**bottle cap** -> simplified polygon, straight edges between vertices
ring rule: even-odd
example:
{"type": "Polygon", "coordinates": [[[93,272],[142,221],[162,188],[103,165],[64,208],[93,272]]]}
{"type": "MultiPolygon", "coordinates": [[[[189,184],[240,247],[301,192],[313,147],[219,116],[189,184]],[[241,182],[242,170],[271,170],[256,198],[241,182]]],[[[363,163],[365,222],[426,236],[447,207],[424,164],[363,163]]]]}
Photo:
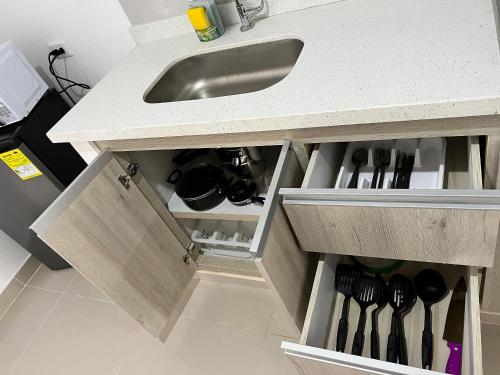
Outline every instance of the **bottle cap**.
{"type": "Polygon", "coordinates": [[[195,8],[191,8],[187,10],[187,14],[189,19],[195,30],[204,30],[210,27],[211,23],[206,12],[204,7],[197,7],[195,8]]]}

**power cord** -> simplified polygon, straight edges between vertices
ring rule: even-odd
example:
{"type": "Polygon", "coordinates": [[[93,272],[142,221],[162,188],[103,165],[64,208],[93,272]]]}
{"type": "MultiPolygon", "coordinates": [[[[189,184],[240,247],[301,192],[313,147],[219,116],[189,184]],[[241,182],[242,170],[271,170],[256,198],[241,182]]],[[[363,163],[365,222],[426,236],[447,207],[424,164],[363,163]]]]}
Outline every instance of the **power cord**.
{"type": "Polygon", "coordinates": [[[58,56],[65,54],[65,50],[61,47],[62,48],[55,49],[50,52],[48,56],[49,67],[49,71],[55,78],[61,89],[60,91],[56,91],[60,94],[64,93],[74,105],[76,104],[75,100],[71,96],[68,91],[71,87],[79,87],[83,89],[89,90],[91,88],[88,84],[79,83],[64,77],[58,75],[53,65],[58,56]],[[69,86],[64,87],[61,81],[69,83],[69,86]]]}

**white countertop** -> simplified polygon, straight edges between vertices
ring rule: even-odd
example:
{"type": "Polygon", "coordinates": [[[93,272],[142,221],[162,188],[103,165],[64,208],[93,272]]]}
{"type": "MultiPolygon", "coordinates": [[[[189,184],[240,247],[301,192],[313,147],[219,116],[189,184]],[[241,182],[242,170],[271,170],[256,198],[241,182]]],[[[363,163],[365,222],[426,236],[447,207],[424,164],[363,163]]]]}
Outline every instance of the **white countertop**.
{"type": "Polygon", "coordinates": [[[500,107],[500,60],[492,0],[345,0],[340,2],[263,19],[250,32],[242,33],[237,25],[228,28],[223,37],[209,43],[200,43],[194,33],[139,45],[71,110],[47,135],[55,142],[72,142],[281,130],[298,128],[498,114],[500,107]],[[293,71],[281,82],[262,91],[239,95],[181,102],[150,104],[143,102],[143,95],[164,71],[175,62],[194,54],[289,37],[300,38],[305,44],[293,71]]]}

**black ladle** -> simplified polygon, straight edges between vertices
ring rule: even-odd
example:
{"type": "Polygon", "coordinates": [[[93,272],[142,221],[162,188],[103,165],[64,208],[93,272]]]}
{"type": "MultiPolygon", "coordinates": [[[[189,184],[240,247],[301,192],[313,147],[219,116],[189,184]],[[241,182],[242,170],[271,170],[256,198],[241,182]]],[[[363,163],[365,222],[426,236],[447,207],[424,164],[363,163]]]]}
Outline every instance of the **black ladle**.
{"type": "Polygon", "coordinates": [[[366,316],[367,318],[366,309],[377,302],[380,293],[381,285],[373,278],[366,275],[361,275],[354,283],[352,288],[353,292],[353,297],[360,307],[360,312],[357,329],[355,334],[351,353],[355,355],[361,355],[363,351],[365,335],[364,333],[366,324],[366,316]]]}
{"type": "Polygon", "coordinates": [[[376,302],[378,306],[372,312],[372,320],[371,343],[371,358],[380,359],[379,335],[378,330],[378,317],[381,311],[384,309],[388,302],[388,295],[387,286],[380,274],[375,275],[375,279],[379,285],[379,293],[378,298],[376,302]]]}
{"type": "Polygon", "coordinates": [[[446,295],[448,288],[443,278],[440,273],[432,269],[425,269],[417,274],[414,280],[417,296],[424,302],[425,316],[424,330],[422,332],[422,368],[430,370],[432,368],[433,352],[432,316],[431,307],[434,304],[442,300],[446,295]]]}
{"type": "Polygon", "coordinates": [[[354,164],[355,168],[352,175],[347,188],[357,188],[360,170],[360,168],[366,166],[368,162],[368,150],[365,148],[359,148],[354,151],[352,155],[352,163],[354,164]]]}
{"type": "Polygon", "coordinates": [[[394,310],[392,315],[390,333],[387,344],[387,361],[395,363],[399,361],[400,364],[408,365],[408,360],[407,349],[403,323],[404,317],[410,312],[416,301],[416,293],[411,280],[404,276],[399,274],[395,274],[391,278],[388,285],[389,299],[389,303],[394,310]]]}

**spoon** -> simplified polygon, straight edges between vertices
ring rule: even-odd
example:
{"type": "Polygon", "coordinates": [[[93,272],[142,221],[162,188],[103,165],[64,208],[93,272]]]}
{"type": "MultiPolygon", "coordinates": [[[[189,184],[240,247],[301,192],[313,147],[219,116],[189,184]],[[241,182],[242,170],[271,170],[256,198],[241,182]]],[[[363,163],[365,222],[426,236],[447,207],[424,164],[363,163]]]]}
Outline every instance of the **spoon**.
{"type": "Polygon", "coordinates": [[[360,307],[360,312],[357,329],[354,338],[351,353],[355,355],[362,355],[363,350],[365,335],[364,333],[366,324],[366,316],[367,318],[366,309],[377,302],[380,292],[380,284],[373,278],[366,275],[361,275],[353,284],[353,297],[360,307]]]}
{"type": "Polygon", "coordinates": [[[359,176],[360,168],[366,166],[368,162],[368,150],[365,148],[359,148],[354,151],[352,155],[352,163],[354,164],[355,168],[347,188],[357,188],[359,176]]]}
{"type": "Polygon", "coordinates": [[[390,333],[387,344],[387,361],[395,363],[399,360],[400,364],[408,365],[408,360],[405,335],[404,330],[404,317],[410,312],[416,301],[416,294],[411,280],[400,274],[394,274],[391,278],[388,285],[389,297],[389,304],[394,310],[392,315],[390,333]]]}
{"type": "Polygon", "coordinates": [[[380,359],[379,337],[378,328],[378,317],[381,311],[384,309],[388,302],[388,295],[387,286],[380,274],[375,275],[375,279],[379,285],[379,289],[380,289],[378,298],[376,302],[378,307],[372,311],[372,320],[371,343],[371,358],[380,359]]]}
{"type": "Polygon", "coordinates": [[[424,304],[425,314],[425,318],[424,329],[422,333],[422,368],[430,370],[432,368],[433,352],[432,316],[431,307],[434,304],[440,301],[445,297],[448,288],[443,278],[440,273],[432,269],[425,269],[418,273],[415,278],[414,281],[417,294],[424,304]]]}

